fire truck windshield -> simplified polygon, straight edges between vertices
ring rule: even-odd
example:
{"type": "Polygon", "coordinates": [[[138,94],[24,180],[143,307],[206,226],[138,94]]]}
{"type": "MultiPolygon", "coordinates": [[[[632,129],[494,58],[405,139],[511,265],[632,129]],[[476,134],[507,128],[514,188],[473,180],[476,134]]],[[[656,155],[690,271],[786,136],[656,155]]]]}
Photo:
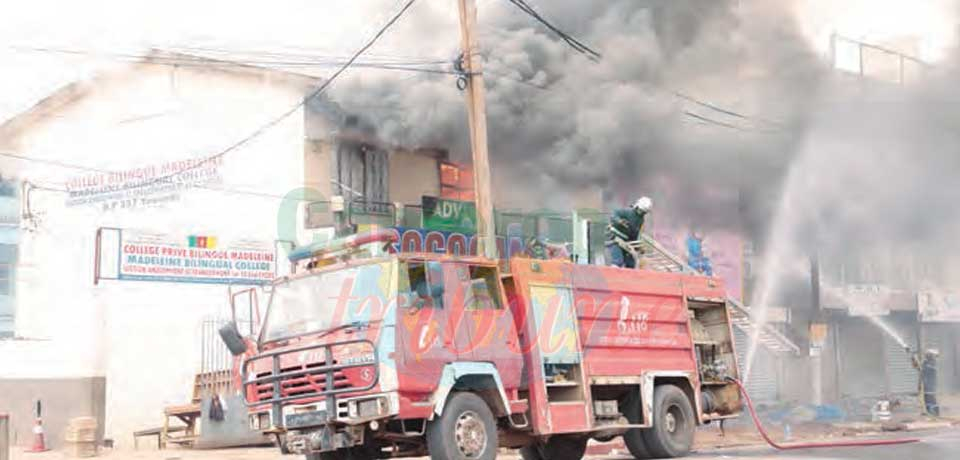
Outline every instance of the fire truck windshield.
{"type": "Polygon", "coordinates": [[[390,263],[376,263],[320,273],[276,284],[271,296],[261,337],[261,343],[326,330],[346,324],[362,325],[378,319],[381,312],[371,306],[385,305],[390,296],[386,290],[389,285],[390,263]],[[376,302],[371,297],[377,297],[376,302]]]}

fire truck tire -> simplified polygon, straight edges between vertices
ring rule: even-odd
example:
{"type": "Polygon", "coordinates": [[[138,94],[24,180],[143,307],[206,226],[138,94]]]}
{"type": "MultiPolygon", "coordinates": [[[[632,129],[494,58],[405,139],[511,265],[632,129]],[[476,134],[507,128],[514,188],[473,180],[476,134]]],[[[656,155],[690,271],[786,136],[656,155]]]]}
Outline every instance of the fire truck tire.
{"type": "MultiPolygon", "coordinates": [[[[641,460],[652,458],[646,445],[643,435],[644,429],[635,428],[627,431],[623,436],[624,443],[628,450],[636,459],[641,460]]],[[[630,423],[640,423],[642,416],[642,410],[639,397],[628,397],[624,403],[624,413],[630,423]]]]}
{"type": "Polygon", "coordinates": [[[581,460],[586,452],[588,438],[579,437],[565,436],[564,435],[551,437],[547,442],[538,442],[525,446],[520,449],[520,454],[523,460],[581,460]]]}
{"type": "Polygon", "coordinates": [[[427,446],[431,460],[492,460],[496,457],[498,446],[497,428],[494,416],[484,400],[475,394],[466,392],[456,392],[451,394],[443,409],[443,413],[428,424],[426,432],[427,446]]]}
{"type": "Polygon", "coordinates": [[[687,455],[692,447],[695,429],[695,421],[693,409],[689,400],[683,390],[674,385],[665,384],[654,388],[653,427],[641,431],[647,450],[655,458],[675,458],[687,455]]]}

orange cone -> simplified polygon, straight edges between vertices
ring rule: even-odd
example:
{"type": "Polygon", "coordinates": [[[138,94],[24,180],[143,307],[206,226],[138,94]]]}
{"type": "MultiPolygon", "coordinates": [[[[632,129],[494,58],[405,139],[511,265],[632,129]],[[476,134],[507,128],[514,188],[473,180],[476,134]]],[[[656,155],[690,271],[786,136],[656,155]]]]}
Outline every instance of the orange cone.
{"type": "Polygon", "coordinates": [[[41,404],[38,399],[36,407],[36,423],[33,429],[34,436],[33,445],[27,452],[45,452],[49,450],[45,444],[45,438],[41,415],[41,404]]]}

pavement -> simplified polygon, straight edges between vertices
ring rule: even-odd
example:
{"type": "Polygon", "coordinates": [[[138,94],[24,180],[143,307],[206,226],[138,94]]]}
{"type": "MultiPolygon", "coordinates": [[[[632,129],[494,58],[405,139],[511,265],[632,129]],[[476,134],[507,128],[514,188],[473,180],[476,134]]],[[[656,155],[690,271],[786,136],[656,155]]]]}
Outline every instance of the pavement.
{"type": "MultiPolygon", "coordinates": [[[[819,449],[810,449],[786,451],[777,451],[767,447],[756,446],[726,449],[714,449],[698,452],[691,457],[700,460],[755,460],[788,458],[810,460],[942,460],[956,458],[960,449],[960,430],[950,429],[934,432],[914,433],[920,438],[919,442],[899,445],[866,447],[838,447],[819,449]]],[[[888,438],[907,437],[904,433],[896,436],[888,436],[888,438]]],[[[615,457],[619,459],[626,459],[630,457],[615,457]]]]}
{"type": "MultiPolygon", "coordinates": [[[[912,421],[910,426],[900,426],[898,432],[883,432],[881,424],[858,424],[858,429],[846,428],[838,430],[835,426],[820,424],[795,425],[791,434],[791,442],[814,442],[818,443],[880,438],[893,439],[912,437],[919,438],[921,442],[899,445],[872,447],[840,447],[783,451],[777,451],[768,446],[750,425],[729,427],[722,435],[716,427],[707,426],[698,431],[694,454],[690,458],[712,460],[725,460],[783,458],[815,460],[901,460],[937,460],[960,457],[960,427],[950,424],[957,421],[940,419],[935,421],[912,421]]],[[[141,450],[123,449],[103,449],[96,458],[124,460],[298,460],[303,457],[281,455],[277,449],[272,447],[207,450],[177,449],[158,450],[154,447],[141,450]]],[[[632,458],[618,441],[593,445],[587,455],[592,460],[627,460],[632,458]]],[[[59,460],[71,458],[65,452],[56,450],[42,453],[28,453],[21,447],[12,447],[10,460],[59,460]]],[[[518,459],[516,454],[501,452],[499,459],[518,459]]],[[[780,442],[783,433],[771,429],[771,436],[780,442]]]]}

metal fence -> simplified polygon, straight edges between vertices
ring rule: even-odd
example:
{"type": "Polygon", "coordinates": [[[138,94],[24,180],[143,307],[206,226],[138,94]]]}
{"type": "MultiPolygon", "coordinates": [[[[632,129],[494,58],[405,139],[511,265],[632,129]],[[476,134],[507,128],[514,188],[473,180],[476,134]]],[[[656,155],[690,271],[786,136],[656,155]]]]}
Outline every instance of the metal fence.
{"type": "Polygon", "coordinates": [[[229,319],[218,317],[207,317],[202,320],[201,325],[201,353],[200,372],[205,373],[214,371],[227,370],[232,369],[232,356],[226,346],[221,339],[219,335],[219,329],[223,326],[229,323],[229,319]]]}

